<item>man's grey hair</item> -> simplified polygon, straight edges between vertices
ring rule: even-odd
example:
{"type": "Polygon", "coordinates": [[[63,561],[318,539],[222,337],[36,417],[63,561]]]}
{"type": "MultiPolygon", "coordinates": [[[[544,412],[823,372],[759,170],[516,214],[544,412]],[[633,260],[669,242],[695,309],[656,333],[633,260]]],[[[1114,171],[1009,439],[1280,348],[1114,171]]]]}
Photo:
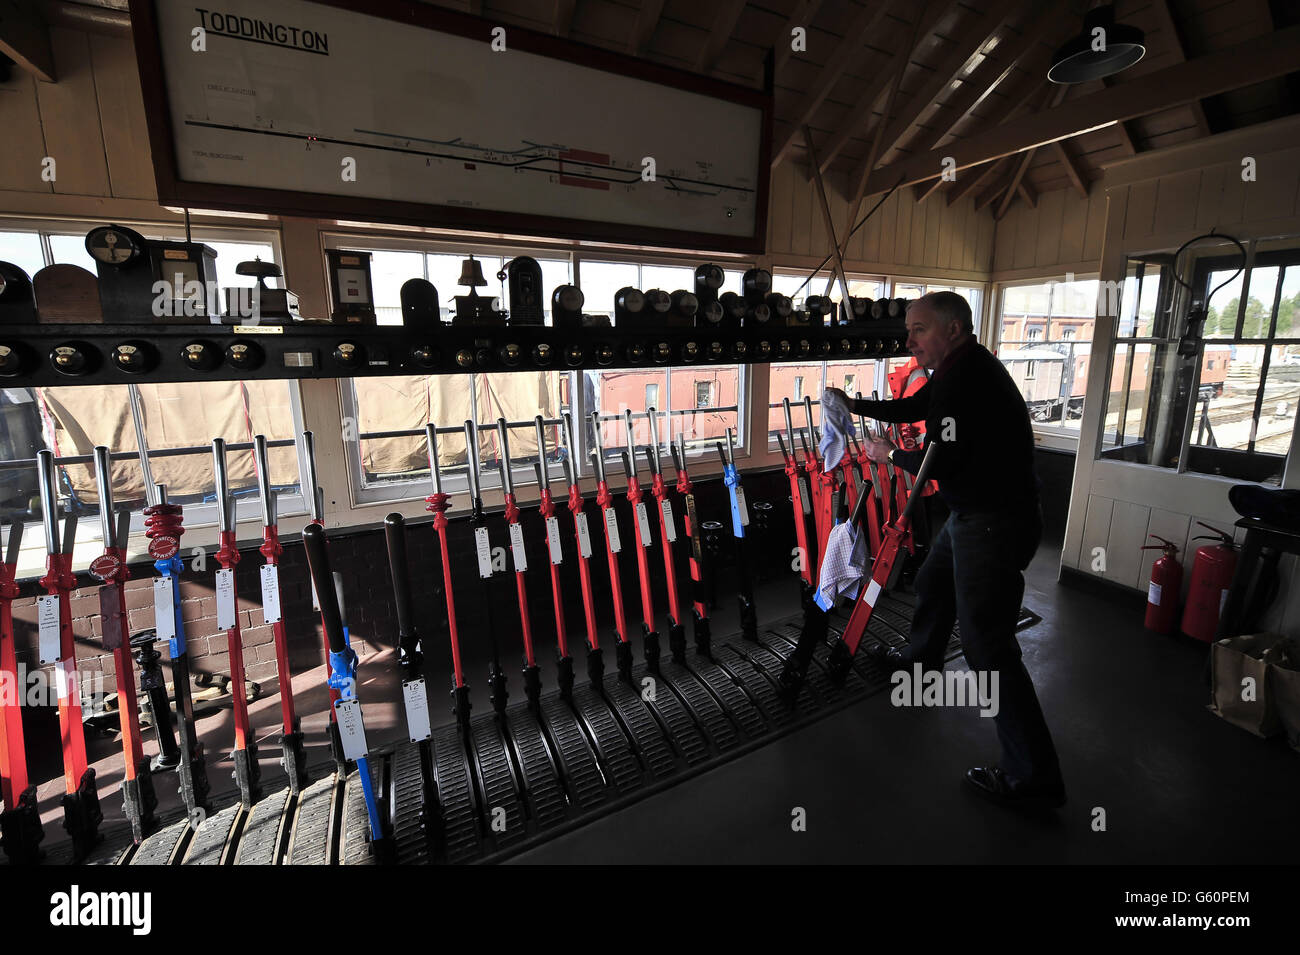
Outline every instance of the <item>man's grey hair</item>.
{"type": "Polygon", "coordinates": [[[938,314],[941,319],[947,322],[958,322],[965,333],[973,333],[973,324],[971,308],[967,300],[956,292],[948,291],[935,291],[924,295],[908,304],[909,309],[918,302],[924,302],[938,314]]]}

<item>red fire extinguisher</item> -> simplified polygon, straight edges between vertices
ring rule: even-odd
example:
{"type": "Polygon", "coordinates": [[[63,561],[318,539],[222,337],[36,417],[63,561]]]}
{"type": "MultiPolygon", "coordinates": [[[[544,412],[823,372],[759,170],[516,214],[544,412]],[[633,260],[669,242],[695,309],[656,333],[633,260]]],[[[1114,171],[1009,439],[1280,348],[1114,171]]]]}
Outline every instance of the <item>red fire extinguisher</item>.
{"type": "Polygon", "coordinates": [[[1183,572],[1181,565],[1176,558],[1178,549],[1174,543],[1157,535],[1148,535],[1162,543],[1155,545],[1144,545],[1141,550],[1162,549],[1164,554],[1154,562],[1148,587],[1148,598],[1144,623],[1146,628],[1156,633],[1169,634],[1173,632],[1177,616],[1183,572]]]}
{"type": "Polygon", "coordinates": [[[1202,546],[1197,549],[1192,569],[1188,598],[1181,623],[1182,633],[1207,643],[1215,640],[1220,614],[1235,572],[1237,556],[1232,536],[1199,521],[1198,525],[1213,531],[1213,535],[1202,535],[1192,539],[1218,540],[1215,544],[1202,546]]]}

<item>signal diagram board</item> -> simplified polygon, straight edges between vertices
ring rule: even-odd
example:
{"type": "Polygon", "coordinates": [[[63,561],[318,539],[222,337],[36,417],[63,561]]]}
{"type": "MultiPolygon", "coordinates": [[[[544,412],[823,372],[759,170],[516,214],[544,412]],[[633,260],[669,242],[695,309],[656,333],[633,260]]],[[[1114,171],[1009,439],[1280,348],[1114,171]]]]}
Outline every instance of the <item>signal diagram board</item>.
{"type": "Polygon", "coordinates": [[[282,0],[226,0],[210,9],[181,1],[131,0],[131,10],[161,202],[323,217],[405,222],[724,251],[761,251],[764,237],[771,99],[764,93],[420,3],[374,0],[363,5],[282,0]]]}

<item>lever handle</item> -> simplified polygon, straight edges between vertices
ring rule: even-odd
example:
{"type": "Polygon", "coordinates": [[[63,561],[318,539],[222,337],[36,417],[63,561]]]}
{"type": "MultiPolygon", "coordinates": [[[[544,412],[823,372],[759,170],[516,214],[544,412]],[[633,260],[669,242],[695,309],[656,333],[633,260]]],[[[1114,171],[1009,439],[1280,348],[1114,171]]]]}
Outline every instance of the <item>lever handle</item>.
{"type": "Polygon", "coordinates": [[[385,534],[389,566],[393,584],[394,604],[400,634],[403,639],[414,633],[411,593],[409,579],[409,568],[406,544],[405,519],[399,512],[389,513],[385,519],[385,534]]]}
{"type": "Polygon", "coordinates": [[[303,530],[303,541],[311,576],[320,605],[323,625],[328,646],[331,653],[341,653],[344,649],[343,627],[326,544],[326,533],[320,525],[309,523],[303,530]]]}
{"type": "Polygon", "coordinates": [[[254,435],[254,461],[261,505],[263,523],[264,527],[274,527],[277,523],[277,501],[270,488],[270,482],[267,440],[264,435],[254,435]]]}

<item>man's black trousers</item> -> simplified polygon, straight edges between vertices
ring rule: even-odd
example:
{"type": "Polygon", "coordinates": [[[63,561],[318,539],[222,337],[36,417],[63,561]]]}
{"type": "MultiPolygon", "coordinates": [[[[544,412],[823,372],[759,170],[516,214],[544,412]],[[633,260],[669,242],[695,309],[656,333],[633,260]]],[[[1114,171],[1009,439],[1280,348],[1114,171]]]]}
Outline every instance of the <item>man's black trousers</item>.
{"type": "Polygon", "coordinates": [[[993,717],[1004,754],[1001,766],[1008,774],[1031,783],[1052,786],[1060,781],[1058,758],[1031,680],[1023,662],[1015,631],[1024,590],[1023,574],[1039,545],[1042,533],[1041,510],[1036,506],[1012,512],[952,514],[936,536],[915,580],[917,607],[911,628],[910,645],[902,651],[909,665],[918,660],[927,669],[940,670],[954,622],[959,623],[962,648],[971,671],[997,671],[998,713],[993,717]]]}

